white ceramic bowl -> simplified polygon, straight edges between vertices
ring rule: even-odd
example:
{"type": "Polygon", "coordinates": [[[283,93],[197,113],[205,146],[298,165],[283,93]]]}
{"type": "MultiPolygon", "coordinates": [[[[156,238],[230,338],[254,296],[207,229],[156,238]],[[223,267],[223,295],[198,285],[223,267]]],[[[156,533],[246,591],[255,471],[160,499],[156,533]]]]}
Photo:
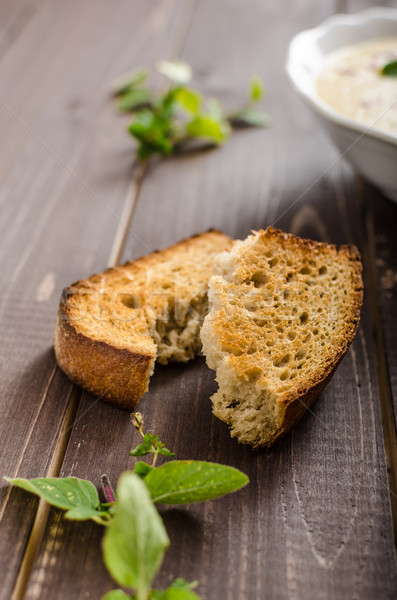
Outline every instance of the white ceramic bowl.
{"type": "Polygon", "coordinates": [[[378,7],[369,9],[354,15],[335,15],[316,28],[299,33],[290,43],[286,67],[287,73],[294,87],[314,111],[337,148],[367,180],[379,187],[388,196],[397,202],[397,135],[371,129],[337,112],[318,97],[315,88],[315,81],[324,64],[328,54],[344,46],[374,38],[397,36],[397,9],[378,7]]]}

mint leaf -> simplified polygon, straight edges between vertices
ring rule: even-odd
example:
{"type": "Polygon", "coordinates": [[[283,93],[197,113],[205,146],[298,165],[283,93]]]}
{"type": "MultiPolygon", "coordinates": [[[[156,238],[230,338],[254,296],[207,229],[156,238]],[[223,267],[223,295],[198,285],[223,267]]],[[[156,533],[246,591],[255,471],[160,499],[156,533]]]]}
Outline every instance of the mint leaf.
{"type": "Polygon", "coordinates": [[[189,136],[208,139],[215,144],[220,144],[225,141],[229,134],[229,130],[226,123],[220,122],[206,115],[199,115],[187,124],[186,130],[189,136]]]}
{"type": "Polygon", "coordinates": [[[380,71],[382,75],[397,77],[397,60],[385,64],[380,71]]]}
{"type": "Polygon", "coordinates": [[[165,550],[170,543],[162,521],[153,504],[145,484],[137,475],[131,472],[126,472],[121,475],[117,491],[116,515],[106,530],[103,543],[104,561],[110,573],[119,585],[134,589],[136,591],[138,600],[147,598],[151,582],[163,558],[165,550]]]}
{"type": "Polygon", "coordinates": [[[187,84],[192,78],[192,71],[190,66],[186,63],[182,61],[160,61],[157,65],[157,69],[159,72],[167,77],[176,84],[183,85],[187,84]]]}
{"type": "Polygon", "coordinates": [[[119,96],[129,91],[136,86],[144,82],[149,76],[149,72],[145,69],[140,69],[126,74],[118,80],[115,86],[114,96],[119,96]]]}
{"type": "Polygon", "coordinates": [[[185,504],[215,498],[236,490],[247,484],[249,480],[247,476],[236,469],[227,466],[201,461],[173,461],[153,469],[145,476],[145,484],[150,492],[153,502],[164,504],[185,504]]]}
{"type": "Polygon", "coordinates": [[[105,594],[102,598],[102,600],[133,600],[131,596],[120,589],[115,589],[105,594]]]}
{"type": "Polygon", "coordinates": [[[257,76],[253,76],[250,81],[249,92],[249,97],[251,102],[255,103],[262,99],[264,95],[264,86],[262,80],[257,76]]]}
{"type": "Polygon", "coordinates": [[[140,461],[139,461],[135,464],[134,469],[134,473],[138,475],[143,480],[146,476],[153,468],[152,466],[144,462],[140,461]]]}
{"type": "Polygon", "coordinates": [[[145,88],[137,88],[126,92],[121,96],[119,100],[118,107],[121,112],[126,112],[135,110],[151,102],[152,98],[152,94],[151,91],[145,88]]]}
{"type": "Polygon", "coordinates": [[[270,121],[269,116],[265,113],[257,109],[249,107],[245,107],[236,111],[229,116],[229,120],[233,126],[238,127],[244,126],[265,127],[269,125],[270,121]]]}
{"type": "Polygon", "coordinates": [[[72,477],[66,478],[54,478],[16,479],[4,478],[10,483],[25,490],[35,494],[42,498],[55,507],[69,511],[65,515],[68,519],[82,520],[92,519],[102,524],[102,517],[107,516],[107,511],[99,510],[100,504],[97,491],[92,483],[85,480],[72,477]]]}

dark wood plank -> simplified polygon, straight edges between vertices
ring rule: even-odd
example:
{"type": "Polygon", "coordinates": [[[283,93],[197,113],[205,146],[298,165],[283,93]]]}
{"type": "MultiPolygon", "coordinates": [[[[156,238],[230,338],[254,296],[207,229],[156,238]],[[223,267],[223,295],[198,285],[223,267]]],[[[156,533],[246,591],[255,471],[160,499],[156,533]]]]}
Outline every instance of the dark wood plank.
{"type": "Polygon", "coordinates": [[[383,332],[386,348],[387,367],[389,375],[395,414],[397,414],[397,331],[395,325],[397,321],[397,240],[396,232],[397,220],[397,203],[381,196],[373,188],[368,188],[368,200],[372,223],[375,247],[375,256],[377,272],[377,280],[383,332]]]}
{"type": "MultiPolygon", "coordinates": [[[[177,2],[160,3],[149,8],[143,0],[119,2],[117,10],[104,0],[81,3],[76,1],[48,3],[30,19],[21,38],[12,45],[0,64],[1,98],[0,115],[2,159],[0,173],[2,183],[0,236],[1,290],[0,310],[2,383],[0,403],[1,475],[28,477],[38,476],[60,466],[52,464],[55,449],[68,438],[60,435],[65,418],[74,416],[75,402],[70,402],[72,385],[56,368],[52,348],[52,334],[57,305],[63,285],[95,270],[102,270],[106,266],[125,206],[129,204],[128,190],[132,174],[133,148],[108,91],[114,78],[134,66],[168,52],[177,2]],[[131,36],[131,23],[139,23],[135,35],[131,36]]],[[[0,557],[0,577],[4,596],[10,595],[29,536],[37,505],[35,500],[10,488],[3,482],[0,489],[1,538],[5,545],[0,557]]]]}
{"type": "MultiPolygon", "coordinates": [[[[361,328],[354,345],[314,409],[291,434],[268,453],[255,453],[231,440],[225,426],[211,415],[209,397],[217,387],[202,359],[185,366],[157,367],[149,392],[139,404],[148,429],[159,434],[183,458],[209,459],[234,465],[249,474],[252,484],[237,494],[204,505],[162,511],[173,544],[157,580],[163,586],[174,576],[200,580],[199,591],[205,599],[310,598],[393,598],[396,591],[395,564],[388,487],[368,312],[365,306],[361,328]]],[[[307,2],[266,5],[260,1],[247,3],[200,1],[182,57],[196,67],[196,84],[205,92],[222,98],[231,107],[243,98],[234,91],[244,89],[252,72],[258,72],[266,81],[273,126],[267,131],[239,132],[223,149],[153,164],[142,190],[131,228],[150,249],[159,248],[207,227],[219,227],[233,236],[246,236],[250,229],[276,222],[287,230],[337,242],[354,241],[362,245],[354,179],[350,170],[330,166],[337,157],[309,114],[290,89],[282,70],[288,41],[297,30],[314,25],[333,11],[331,4],[307,2]]],[[[100,564],[100,528],[91,523],[78,526],[61,521],[55,512],[48,526],[32,578],[29,598],[60,598],[68,588],[75,599],[91,593],[99,596],[114,585],[100,564]]],[[[73,474],[97,481],[104,470],[115,483],[121,471],[133,464],[127,453],[136,440],[128,415],[84,395],[61,474],[73,474]]],[[[133,236],[128,239],[124,260],[143,253],[133,236]]]]}

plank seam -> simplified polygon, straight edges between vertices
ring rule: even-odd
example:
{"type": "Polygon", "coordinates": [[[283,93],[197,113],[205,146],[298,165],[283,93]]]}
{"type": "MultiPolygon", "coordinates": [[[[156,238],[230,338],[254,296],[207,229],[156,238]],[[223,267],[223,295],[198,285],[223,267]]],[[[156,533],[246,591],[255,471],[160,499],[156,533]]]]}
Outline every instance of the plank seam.
{"type": "MultiPolygon", "coordinates": [[[[21,600],[24,598],[36,555],[41,541],[43,537],[49,514],[50,506],[44,500],[40,499],[31,531],[14,587],[11,600],[21,600]]],[[[81,392],[79,388],[73,386],[59,436],[55,443],[55,447],[47,472],[47,477],[57,477],[60,471],[72,431],[72,426],[76,416],[81,396],[81,392]]]]}

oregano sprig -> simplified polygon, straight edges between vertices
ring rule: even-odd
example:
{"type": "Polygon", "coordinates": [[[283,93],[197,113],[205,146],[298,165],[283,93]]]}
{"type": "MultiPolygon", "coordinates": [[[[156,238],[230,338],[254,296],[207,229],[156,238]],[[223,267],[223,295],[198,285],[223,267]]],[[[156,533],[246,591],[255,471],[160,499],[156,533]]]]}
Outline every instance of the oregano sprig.
{"type": "Polygon", "coordinates": [[[169,85],[160,92],[147,86],[147,81],[150,75],[149,71],[141,69],[131,73],[118,83],[114,93],[117,98],[119,111],[133,113],[133,119],[128,127],[128,132],[138,141],[137,154],[139,160],[145,160],[155,154],[167,156],[183,149],[193,141],[199,141],[217,146],[223,144],[229,137],[233,128],[240,127],[264,127],[269,125],[269,116],[254,106],[264,98],[264,85],[258,76],[251,77],[247,104],[228,115],[219,101],[213,98],[206,99],[188,84],[192,78],[192,69],[187,63],[180,61],[160,61],[156,67],[157,71],[169,80],[169,85]]]}
{"type": "Polygon", "coordinates": [[[56,507],[66,511],[66,518],[79,521],[91,519],[106,527],[103,544],[104,562],[110,573],[119,585],[132,590],[132,595],[121,589],[111,590],[101,600],[201,600],[193,590],[197,583],[188,583],[178,578],[165,590],[152,590],[152,582],[164,556],[169,540],[160,515],[155,508],[155,504],[185,504],[215,498],[238,489],[248,483],[247,476],[231,467],[203,461],[173,460],[159,466],[155,466],[158,455],[171,459],[175,455],[159,440],[159,436],[144,432],[142,413],[134,413],[132,422],[144,440],[130,454],[135,457],[153,454],[152,466],[140,460],[135,463],[134,470],[123,472],[114,494],[106,474],[101,477],[103,488],[110,502],[102,503],[95,488],[91,482],[73,477],[61,478],[5,479],[14,485],[37,495],[56,507]]]}

